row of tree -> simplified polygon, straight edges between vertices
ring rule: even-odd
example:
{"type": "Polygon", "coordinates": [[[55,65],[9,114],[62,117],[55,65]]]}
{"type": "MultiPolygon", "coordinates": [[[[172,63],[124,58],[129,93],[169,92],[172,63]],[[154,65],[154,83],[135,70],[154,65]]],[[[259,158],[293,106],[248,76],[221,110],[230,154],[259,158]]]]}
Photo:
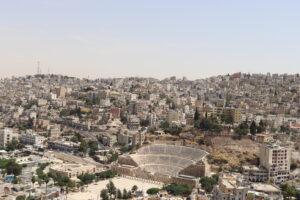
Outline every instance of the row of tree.
{"type": "Polygon", "coordinates": [[[132,197],[132,193],[136,191],[139,188],[136,185],[132,187],[132,190],[130,191],[125,190],[127,189],[123,189],[123,193],[120,189],[116,188],[116,187],[112,181],[108,181],[110,182],[106,185],[106,189],[101,190],[100,197],[101,195],[102,200],[120,199],[131,199],[132,197]]]}
{"type": "Polygon", "coordinates": [[[173,184],[165,185],[163,188],[163,190],[167,191],[168,193],[169,194],[177,196],[187,196],[191,194],[192,190],[192,186],[190,185],[185,184],[181,184],[171,183],[173,184]]]}
{"type": "Polygon", "coordinates": [[[207,131],[211,131],[220,132],[222,129],[222,127],[219,122],[216,116],[213,115],[209,116],[208,117],[207,112],[204,118],[200,118],[200,114],[198,110],[197,108],[194,115],[194,127],[200,130],[207,131]]]}
{"type": "MultiPolygon", "coordinates": [[[[209,116],[205,115],[205,117],[201,118],[198,109],[196,109],[194,116],[194,127],[200,130],[207,131],[212,131],[219,132],[223,129],[217,117],[213,115],[209,116]]],[[[243,122],[240,125],[235,128],[235,132],[239,134],[240,135],[246,135],[250,132],[253,135],[266,131],[267,125],[266,121],[261,120],[257,125],[255,121],[251,121],[250,127],[248,124],[247,120],[243,122]]],[[[228,124],[232,124],[233,122],[233,118],[229,115],[221,115],[221,118],[220,116],[221,121],[226,123],[228,124]]]]}
{"type": "Polygon", "coordinates": [[[15,159],[9,159],[1,158],[0,161],[0,166],[1,172],[4,176],[6,174],[10,175],[13,174],[15,176],[19,176],[22,172],[22,165],[20,165],[17,163],[16,163],[15,159]]]}
{"type": "Polygon", "coordinates": [[[88,152],[90,156],[94,156],[96,152],[97,151],[99,150],[98,143],[97,141],[92,141],[86,142],[82,137],[80,134],[77,134],[71,138],[71,141],[76,142],[80,142],[79,149],[77,150],[85,155],[86,155],[88,152]]]}
{"type": "Polygon", "coordinates": [[[165,191],[169,192],[167,193],[169,194],[177,196],[186,196],[190,195],[192,191],[192,187],[189,185],[184,184],[180,184],[172,183],[173,184],[164,185],[163,188],[150,188],[147,190],[147,194],[152,195],[158,194],[160,190],[165,191]]]}
{"type": "Polygon", "coordinates": [[[258,125],[257,125],[255,121],[252,121],[250,125],[251,126],[249,126],[247,121],[242,122],[239,126],[235,128],[235,132],[239,134],[240,135],[246,135],[250,132],[253,136],[254,135],[258,133],[261,133],[265,131],[266,131],[267,123],[261,120],[258,125]]]}
{"type": "Polygon", "coordinates": [[[113,170],[108,170],[106,171],[105,171],[93,174],[86,173],[78,176],[78,180],[79,178],[83,184],[86,185],[92,183],[95,179],[96,181],[98,180],[102,180],[115,177],[116,175],[117,177],[117,172],[113,170]]]}
{"type": "Polygon", "coordinates": [[[183,127],[173,125],[171,126],[167,121],[163,121],[162,123],[161,121],[160,128],[162,128],[163,129],[165,133],[169,133],[173,135],[179,135],[180,132],[181,134],[182,128],[183,127]]]}
{"type": "Polygon", "coordinates": [[[14,139],[10,142],[8,142],[5,149],[7,150],[5,151],[11,151],[23,149],[25,147],[24,144],[21,143],[14,139]]]}

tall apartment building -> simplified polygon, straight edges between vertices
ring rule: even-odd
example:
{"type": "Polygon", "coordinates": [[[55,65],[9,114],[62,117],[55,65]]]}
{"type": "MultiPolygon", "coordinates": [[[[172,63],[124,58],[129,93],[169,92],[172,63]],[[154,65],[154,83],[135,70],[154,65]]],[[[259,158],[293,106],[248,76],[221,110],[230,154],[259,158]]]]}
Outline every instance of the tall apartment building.
{"type": "Polygon", "coordinates": [[[216,113],[215,107],[212,105],[205,105],[201,107],[200,106],[200,111],[199,109],[201,117],[210,117],[211,115],[215,115],[216,113]]]}
{"type": "Polygon", "coordinates": [[[290,155],[291,157],[290,149],[287,147],[281,146],[276,143],[272,143],[274,144],[263,144],[261,145],[259,154],[260,156],[260,165],[267,169],[268,173],[268,179],[273,181],[276,183],[280,183],[288,180],[289,179],[290,171],[290,166],[291,160],[290,155]]]}
{"type": "Polygon", "coordinates": [[[132,145],[135,146],[139,145],[140,146],[144,143],[145,139],[145,133],[143,132],[139,132],[137,133],[132,135],[132,145]]]}
{"type": "Polygon", "coordinates": [[[127,123],[128,129],[133,130],[138,130],[140,126],[140,121],[138,117],[134,115],[130,115],[128,118],[127,123]]]}
{"type": "Polygon", "coordinates": [[[17,139],[18,135],[15,133],[14,133],[12,129],[4,128],[6,129],[0,129],[0,147],[6,147],[6,145],[14,139],[18,140],[17,139]]]}
{"type": "Polygon", "coordinates": [[[66,94],[66,90],[67,92],[66,88],[62,87],[58,87],[60,88],[56,88],[56,94],[58,98],[64,98],[66,94]]]}
{"type": "Polygon", "coordinates": [[[171,124],[179,121],[179,115],[178,111],[170,110],[168,113],[167,120],[169,124],[171,124]]]}
{"type": "Polygon", "coordinates": [[[122,133],[119,133],[117,137],[118,141],[119,144],[127,146],[128,145],[134,146],[141,145],[144,143],[145,139],[145,134],[144,132],[134,131],[128,132],[126,131],[122,133]]]}
{"type": "Polygon", "coordinates": [[[230,116],[232,118],[233,122],[240,122],[242,119],[241,110],[238,108],[224,108],[223,113],[226,116],[230,116]]]}
{"type": "Polygon", "coordinates": [[[51,127],[49,131],[48,132],[48,137],[51,138],[59,138],[61,134],[61,132],[60,127],[51,127]]]}
{"type": "Polygon", "coordinates": [[[112,147],[116,142],[117,144],[117,136],[115,135],[104,135],[102,138],[102,143],[107,146],[112,147]]]}
{"type": "Polygon", "coordinates": [[[100,97],[99,92],[89,92],[89,99],[95,104],[99,104],[100,102],[100,97]]]}
{"type": "Polygon", "coordinates": [[[180,111],[173,110],[169,110],[167,117],[167,120],[169,124],[186,124],[185,115],[180,111]]]}

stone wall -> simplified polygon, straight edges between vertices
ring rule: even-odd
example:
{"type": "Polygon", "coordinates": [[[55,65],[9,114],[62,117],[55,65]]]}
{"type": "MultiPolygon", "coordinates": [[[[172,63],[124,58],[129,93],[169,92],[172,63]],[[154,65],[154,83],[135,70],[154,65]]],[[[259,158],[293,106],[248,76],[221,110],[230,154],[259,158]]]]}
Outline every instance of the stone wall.
{"type": "Polygon", "coordinates": [[[181,175],[185,175],[197,177],[201,177],[205,176],[205,164],[201,161],[197,162],[199,163],[193,164],[185,168],[178,173],[181,175]]]}
{"type": "Polygon", "coordinates": [[[113,167],[112,165],[112,169],[123,175],[125,175],[139,178],[149,180],[155,181],[157,182],[168,183],[187,184],[192,186],[195,187],[197,183],[197,179],[190,179],[179,177],[173,177],[160,174],[151,174],[147,172],[143,171],[139,168],[129,168],[118,165],[114,165],[113,167]]]}

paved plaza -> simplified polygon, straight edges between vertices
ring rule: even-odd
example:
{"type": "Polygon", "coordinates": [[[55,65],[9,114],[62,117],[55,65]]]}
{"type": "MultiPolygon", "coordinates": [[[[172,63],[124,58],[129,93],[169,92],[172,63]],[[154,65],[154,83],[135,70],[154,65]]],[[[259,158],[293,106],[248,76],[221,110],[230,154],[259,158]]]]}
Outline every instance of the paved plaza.
{"type": "MultiPolygon", "coordinates": [[[[127,191],[130,190],[134,185],[138,185],[138,190],[143,190],[144,194],[146,194],[146,191],[150,188],[154,187],[159,188],[163,186],[163,184],[146,180],[138,179],[137,179],[133,177],[116,177],[112,179],[111,179],[117,188],[123,191],[124,187],[127,191]]],[[[84,192],[77,192],[69,193],[67,197],[66,197],[62,199],[77,200],[100,200],[100,193],[102,189],[105,189],[107,184],[108,184],[109,180],[103,180],[105,181],[100,181],[96,183],[91,184],[86,188],[84,192]]]]}

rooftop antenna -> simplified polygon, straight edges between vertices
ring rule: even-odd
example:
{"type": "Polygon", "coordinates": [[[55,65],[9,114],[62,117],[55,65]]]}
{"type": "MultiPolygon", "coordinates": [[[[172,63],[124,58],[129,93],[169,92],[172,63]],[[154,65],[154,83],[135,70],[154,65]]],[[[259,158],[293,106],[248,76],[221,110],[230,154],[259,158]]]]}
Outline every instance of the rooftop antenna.
{"type": "Polygon", "coordinates": [[[41,73],[40,66],[40,61],[38,61],[37,64],[37,74],[39,75],[41,73]]]}

